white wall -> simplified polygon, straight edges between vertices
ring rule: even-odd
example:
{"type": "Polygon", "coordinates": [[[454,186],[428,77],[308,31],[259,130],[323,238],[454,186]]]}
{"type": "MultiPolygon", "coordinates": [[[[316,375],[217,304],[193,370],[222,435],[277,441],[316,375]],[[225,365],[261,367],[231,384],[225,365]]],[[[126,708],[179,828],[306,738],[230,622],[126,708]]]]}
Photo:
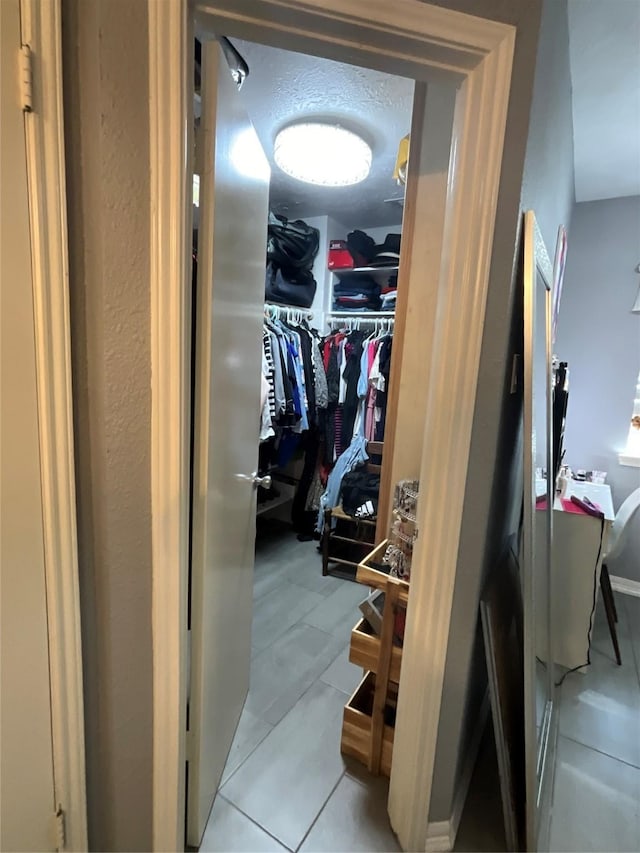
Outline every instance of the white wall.
{"type": "Polygon", "coordinates": [[[331,284],[332,274],[328,269],[328,254],[330,241],[334,239],[343,239],[342,234],[346,235],[346,228],[334,219],[326,216],[307,218],[303,220],[311,226],[318,228],[320,232],[320,241],[318,253],[313,266],[313,274],[317,284],[316,292],[311,309],[314,313],[313,326],[323,333],[327,330],[324,315],[331,310],[331,284]]]}
{"type": "MultiPolygon", "coordinates": [[[[574,468],[607,470],[616,510],[631,491],[640,486],[640,469],[620,466],[617,454],[625,448],[640,360],[640,316],[629,313],[640,286],[640,277],[634,270],[640,260],[640,195],[622,198],[576,204],[574,209],[558,326],[556,354],[570,365],[570,389],[565,436],[566,462],[574,468]]],[[[640,581],[640,515],[633,522],[633,533],[618,561],[610,565],[610,573],[640,581]]]]}
{"type": "Polygon", "coordinates": [[[387,234],[392,233],[402,233],[402,224],[401,222],[396,225],[360,229],[365,231],[368,235],[372,237],[377,244],[383,243],[387,234]]]}

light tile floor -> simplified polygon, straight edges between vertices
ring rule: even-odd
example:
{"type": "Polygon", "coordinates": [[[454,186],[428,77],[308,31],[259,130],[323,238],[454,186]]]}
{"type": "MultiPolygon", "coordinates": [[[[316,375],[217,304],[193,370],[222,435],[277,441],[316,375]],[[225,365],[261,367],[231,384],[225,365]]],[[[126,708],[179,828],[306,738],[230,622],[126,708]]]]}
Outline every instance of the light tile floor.
{"type": "MultiPolygon", "coordinates": [[[[361,678],[361,670],[348,662],[349,636],[363,592],[359,586],[333,577],[323,578],[315,542],[299,543],[292,534],[278,529],[258,540],[254,589],[255,608],[251,686],[200,851],[393,851],[399,849],[387,819],[388,780],[371,777],[362,766],[341,757],[339,747],[343,705],[361,678]]],[[[598,604],[593,633],[592,667],[587,674],[570,674],[560,690],[560,722],[550,840],[552,851],[640,851],[640,599],[616,594],[619,617],[618,632],[624,665],[616,666],[602,606],[598,604]]],[[[454,847],[456,851],[505,851],[493,735],[488,725],[454,847]]]]}
{"type": "MultiPolygon", "coordinates": [[[[254,615],[250,690],[200,850],[204,853],[211,851],[372,851],[399,851],[387,814],[388,779],[371,777],[360,764],[339,754],[343,706],[362,677],[362,670],[347,661],[350,632],[358,617],[357,605],[366,595],[361,585],[321,575],[321,561],[314,542],[298,542],[290,531],[276,528],[257,539],[254,591],[254,615]]],[[[460,828],[456,850],[497,851],[505,849],[493,742],[489,726],[460,828]]]]}
{"type": "Polygon", "coordinates": [[[569,673],[560,689],[560,719],[549,849],[556,851],[640,851],[640,598],[614,593],[618,612],[618,634],[623,666],[616,665],[602,603],[597,604],[592,643],[592,665],[586,673],[569,673]]]}
{"type": "Polygon", "coordinates": [[[298,542],[291,531],[276,527],[257,538],[250,689],[200,850],[207,851],[387,851],[400,850],[387,820],[386,803],[389,780],[372,778],[355,763],[342,758],[339,750],[343,706],[363,676],[361,669],[348,662],[350,632],[357,619],[357,606],[367,592],[359,585],[321,574],[321,563],[315,542],[298,542]]]}

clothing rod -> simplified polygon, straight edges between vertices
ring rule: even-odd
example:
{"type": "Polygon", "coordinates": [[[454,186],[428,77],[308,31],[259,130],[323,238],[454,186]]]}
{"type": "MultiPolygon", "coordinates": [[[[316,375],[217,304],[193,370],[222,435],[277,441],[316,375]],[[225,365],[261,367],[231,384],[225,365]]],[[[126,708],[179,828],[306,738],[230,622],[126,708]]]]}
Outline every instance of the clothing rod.
{"type": "Polygon", "coordinates": [[[265,314],[272,313],[270,314],[282,315],[286,317],[298,316],[304,319],[309,320],[313,319],[314,315],[313,312],[307,309],[294,306],[288,306],[276,303],[265,302],[264,305],[265,314]]]}
{"type": "Polygon", "coordinates": [[[363,317],[357,313],[345,316],[335,315],[328,317],[327,324],[330,329],[348,329],[353,331],[363,329],[374,329],[377,331],[385,331],[392,334],[394,326],[394,318],[389,316],[363,317]]]}
{"type": "Polygon", "coordinates": [[[346,318],[375,319],[381,319],[394,320],[395,316],[395,312],[355,312],[338,311],[334,312],[328,312],[328,316],[335,318],[348,317],[346,318]]]}

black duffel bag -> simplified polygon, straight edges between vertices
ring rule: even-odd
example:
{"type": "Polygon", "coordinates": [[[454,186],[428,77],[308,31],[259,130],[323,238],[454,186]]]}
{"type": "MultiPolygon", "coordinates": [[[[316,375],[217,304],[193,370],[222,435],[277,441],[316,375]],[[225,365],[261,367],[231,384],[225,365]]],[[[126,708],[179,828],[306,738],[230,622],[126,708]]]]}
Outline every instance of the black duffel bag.
{"type": "Polygon", "coordinates": [[[265,284],[265,301],[273,303],[304,308],[310,308],[313,302],[317,285],[311,272],[304,270],[283,270],[272,263],[267,266],[265,284]]]}
{"type": "Polygon", "coordinates": [[[291,270],[311,270],[319,248],[319,230],[309,225],[302,220],[290,221],[284,217],[269,213],[267,255],[267,263],[273,263],[277,267],[286,271],[291,270]]]}
{"type": "Polygon", "coordinates": [[[345,513],[354,517],[374,519],[377,515],[380,484],[380,475],[360,468],[344,475],[341,486],[342,507],[345,513]]]}

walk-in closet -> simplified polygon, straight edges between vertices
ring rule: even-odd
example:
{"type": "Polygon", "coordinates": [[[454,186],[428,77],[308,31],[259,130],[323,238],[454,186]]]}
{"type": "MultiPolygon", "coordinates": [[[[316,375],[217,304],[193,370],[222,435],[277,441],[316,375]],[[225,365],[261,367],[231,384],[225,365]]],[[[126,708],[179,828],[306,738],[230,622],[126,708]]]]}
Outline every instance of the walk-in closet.
{"type": "MultiPolygon", "coordinates": [[[[260,386],[260,407],[252,414],[259,429],[249,688],[210,818],[201,811],[197,822],[206,826],[200,849],[218,849],[228,834],[247,832],[255,849],[270,849],[275,840],[294,851],[307,839],[314,849],[330,826],[332,809],[345,797],[379,802],[379,817],[368,817],[360,831],[392,850],[396,844],[386,816],[386,795],[390,765],[389,738],[380,730],[374,774],[370,775],[369,735],[349,725],[344,709],[369,668],[374,672],[384,610],[379,590],[355,580],[359,564],[387,534],[377,535],[381,473],[393,400],[390,389],[408,151],[412,117],[414,81],[247,42],[223,41],[220,51],[270,166],[268,210],[263,222],[266,249],[264,299],[249,308],[262,314],[262,332],[254,362],[254,383],[260,386]],[[351,637],[355,625],[369,666],[350,662],[351,637]],[[322,172],[322,148],[336,148],[335,170],[322,172]],[[300,155],[316,145],[316,175],[313,160],[300,155]],[[278,792],[286,784],[285,800],[278,792]]],[[[194,183],[194,303],[199,313],[197,280],[203,242],[202,175],[196,172],[194,183]]],[[[196,148],[206,137],[200,82],[205,60],[200,43],[196,43],[196,148]]],[[[396,624],[387,642],[397,692],[401,635],[396,624]]],[[[386,732],[394,712],[385,680],[386,732]]],[[[374,702],[374,677],[370,675],[364,702],[374,702]]],[[[194,396],[194,419],[198,420],[197,392],[194,396]]],[[[197,339],[194,345],[194,367],[197,375],[197,339]]],[[[245,170],[253,168],[248,154],[245,170]]]]}
{"type": "MultiPolygon", "coordinates": [[[[431,628],[424,615],[407,619],[413,552],[425,563],[418,531],[421,500],[439,486],[433,476],[424,481],[430,371],[450,342],[435,347],[442,282],[437,261],[443,251],[456,87],[448,84],[427,86],[415,80],[198,30],[195,51],[194,222],[190,573],[186,841],[204,850],[229,849],[230,838],[245,838],[249,849],[397,849],[388,814],[395,783],[391,765],[406,768],[412,749],[400,714],[415,701],[405,673],[425,664],[421,649],[431,628]]],[[[427,600],[423,591],[414,608],[418,613],[427,600]]]]}

